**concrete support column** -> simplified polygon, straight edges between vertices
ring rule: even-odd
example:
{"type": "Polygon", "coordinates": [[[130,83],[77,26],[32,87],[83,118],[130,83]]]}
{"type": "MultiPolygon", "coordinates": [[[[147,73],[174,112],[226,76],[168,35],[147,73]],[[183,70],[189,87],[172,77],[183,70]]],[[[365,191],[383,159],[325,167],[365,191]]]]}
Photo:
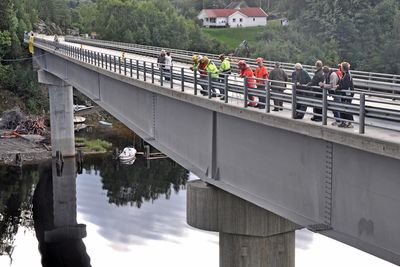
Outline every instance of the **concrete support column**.
{"type": "Polygon", "coordinates": [[[73,119],[74,116],[73,111],[73,91],[72,86],[67,84],[62,80],[55,76],[45,71],[42,70],[38,72],[39,82],[48,85],[50,106],[51,139],[52,151],[52,156],[55,157],[57,151],[60,151],[64,157],[76,156],[75,155],[74,126],[73,119]]]}
{"type": "Polygon", "coordinates": [[[189,225],[204,230],[219,232],[220,242],[220,267],[294,267],[295,263],[295,230],[301,227],[277,215],[224,191],[208,185],[201,181],[195,181],[188,184],[187,197],[187,221],[189,225]]]}

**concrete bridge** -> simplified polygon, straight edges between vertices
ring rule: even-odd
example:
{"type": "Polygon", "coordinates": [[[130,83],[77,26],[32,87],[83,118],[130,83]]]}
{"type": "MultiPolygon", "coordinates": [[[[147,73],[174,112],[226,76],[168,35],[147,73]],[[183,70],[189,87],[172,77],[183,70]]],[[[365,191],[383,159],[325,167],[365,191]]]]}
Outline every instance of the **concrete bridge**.
{"type": "Polygon", "coordinates": [[[37,38],[35,42],[35,59],[41,68],[38,81],[49,86],[53,155],[60,150],[64,156],[75,156],[73,131],[72,86],[85,94],[152,145],[195,174],[208,184],[192,183],[188,191],[188,223],[202,229],[220,232],[220,266],[294,266],[294,230],[305,227],[375,255],[396,264],[400,264],[400,163],[400,133],[398,129],[399,113],[396,103],[389,101],[386,93],[364,92],[358,94],[352,105],[337,105],[325,93],[321,101],[298,97],[288,86],[282,94],[273,94],[269,87],[265,94],[267,101],[265,110],[247,107],[247,93],[253,93],[238,79],[215,85],[211,79],[202,82],[182,64],[172,68],[172,81],[163,81],[164,73],[157,68],[154,59],[126,53],[122,56],[117,50],[67,43],[55,44],[48,40],[37,38]],[[292,120],[298,102],[323,108],[323,123],[316,123],[306,120],[292,120]],[[343,110],[357,115],[357,129],[340,129],[329,125],[331,110],[343,110]],[[225,89],[225,101],[199,95],[201,83],[225,89]],[[280,98],[285,102],[283,112],[270,113],[269,99],[280,98]]]}

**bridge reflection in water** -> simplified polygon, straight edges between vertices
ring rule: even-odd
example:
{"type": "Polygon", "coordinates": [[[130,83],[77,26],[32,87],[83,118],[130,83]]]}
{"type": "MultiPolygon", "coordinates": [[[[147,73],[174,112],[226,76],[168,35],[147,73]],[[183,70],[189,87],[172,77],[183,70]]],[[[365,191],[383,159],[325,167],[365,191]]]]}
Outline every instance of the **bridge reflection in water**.
{"type": "MultiPolygon", "coordinates": [[[[26,166],[21,170],[4,167],[0,168],[0,234],[0,244],[9,244],[5,250],[0,249],[0,266],[35,266],[40,266],[40,255],[33,257],[37,245],[36,240],[27,238],[33,230],[33,222],[29,213],[32,194],[34,197],[34,223],[42,259],[43,266],[60,266],[57,261],[63,256],[66,266],[90,266],[89,257],[92,266],[110,266],[114,263],[118,266],[132,266],[147,263],[147,266],[167,266],[172,263],[176,266],[183,266],[200,251],[207,256],[191,264],[191,266],[217,266],[218,258],[218,239],[216,235],[190,229],[185,222],[185,193],[186,180],[195,178],[185,170],[168,159],[152,162],[149,170],[146,161],[139,159],[134,166],[117,166],[108,157],[96,156],[85,159],[84,172],[75,179],[74,173],[67,173],[68,162],[64,163],[63,176],[54,176],[51,164],[36,166],[26,166]],[[77,222],[87,224],[88,237],[83,239],[78,238],[55,242],[45,242],[45,233],[55,229],[56,217],[60,218],[64,214],[70,214],[66,221],[74,226],[77,222]],[[10,251],[13,262],[9,265],[5,254],[10,251]],[[61,201],[63,205],[58,204],[58,210],[54,210],[54,200],[61,201]],[[59,185],[67,189],[63,194],[59,194],[59,185]],[[29,234],[23,235],[17,233],[22,231],[29,234]],[[125,194],[131,191],[137,194],[125,194]]],[[[327,251],[339,251],[356,259],[360,263],[353,266],[392,266],[392,265],[318,235],[314,235],[307,231],[299,231],[296,235],[297,266],[318,266],[322,262],[326,262],[327,251]]],[[[336,260],[323,266],[333,266],[340,261],[336,260]]]]}
{"type": "Polygon", "coordinates": [[[76,169],[75,158],[65,158],[64,163],[59,167],[54,159],[50,170],[44,172],[37,185],[33,198],[33,216],[36,235],[39,242],[39,248],[42,258],[42,265],[45,267],[62,266],[71,267],[84,267],[91,266],[89,257],[84,244],[82,238],[86,237],[86,225],[77,223],[76,198],[76,169]]]}

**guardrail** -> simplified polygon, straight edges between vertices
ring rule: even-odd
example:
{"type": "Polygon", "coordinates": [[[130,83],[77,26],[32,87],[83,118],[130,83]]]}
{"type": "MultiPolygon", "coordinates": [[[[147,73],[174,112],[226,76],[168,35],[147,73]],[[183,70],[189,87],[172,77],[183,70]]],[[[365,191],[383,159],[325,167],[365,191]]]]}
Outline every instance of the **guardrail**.
{"type": "Polygon", "coordinates": [[[289,82],[267,80],[259,79],[265,81],[265,86],[257,87],[247,79],[238,79],[230,76],[220,77],[213,77],[211,73],[198,75],[197,71],[193,72],[190,69],[165,65],[161,66],[153,62],[130,59],[123,57],[53,42],[45,39],[35,38],[35,44],[62,54],[66,56],[111,72],[162,86],[167,86],[172,89],[189,92],[195,95],[201,94],[209,98],[216,97],[221,97],[221,101],[240,104],[245,108],[256,106],[261,107],[264,112],[270,113],[272,108],[290,110],[293,119],[309,114],[313,115],[321,120],[321,125],[327,125],[329,119],[335,119],[340,122],[353,122],[359,125],[359,134],[365,133],[365,126],[370,124],[365,118],[373,118],[391,121],[400,122],[400,104],[393,101],[389,103],[373,94],[365,92],[350,96],[344,95],[333,95],[326,89],[322,89],[318,87],[296,86],[289,82]],[[328,115],[328,111],[359,117],[357,121],[346,118],[336,118],[328,115]],[[321,109],[321,113],[316,112],[308,113],[304,106],[321,109]],[[279,102],[289,103],[289,107],[279,104],[279,102]],[[369,96],[373,96],[373,99],[365,100],[369,96]],[[272,106],[270,101],[275,101],[272,106]]]}
{"type": "MultiPolygon", "coordinates": [[[[352,70],[351,73],[353,77],[355,85],[359,91],[369,92],[373,91],[394,94],[400,94],[400,75],[383,73],[367,72],[352,70]]],[[[84,38],[65,36],[65,41],[116,50],[135,53],[141,55],[154,57],[158,56],[162,48],[160,47],[127,43],[84,38]]],[[[173,55],[175,60],[181,62],[190,64],[192,55],[200,52],[189,51],[169,48],[168,49],[173,55]]],[[[282,68],[290,75],[292,72],[294,67],[294,63],[288,63],[280,62],[282,68]]],[[[245,58],[233,57],[232,62],[242,59],[246,60],[250,66],[255,67],[255,59],[245,58]]],[[[218,66],[219,62],[218,55],[207,53],[199,53],[214,60],[218,66]]],[[[312,75],[315,70],[315,66],[303,65],[303,68],[307,70],[312,75]]],[[[265,65],[269,68],[273,68],[275,63],[274,61],[265,61],[265,65]]],[[[236,68],[233,64],[232,69],[236,68]]]]}

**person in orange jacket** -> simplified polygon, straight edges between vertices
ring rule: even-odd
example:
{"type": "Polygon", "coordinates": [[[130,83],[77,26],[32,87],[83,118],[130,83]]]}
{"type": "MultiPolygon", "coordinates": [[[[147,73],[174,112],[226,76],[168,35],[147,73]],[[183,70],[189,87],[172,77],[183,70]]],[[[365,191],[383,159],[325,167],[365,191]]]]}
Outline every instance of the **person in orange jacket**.
{"type": "MultiPolygon", "coordinates": [[[[240,60],[238,63],[238,67],[240,72],[239,74],[241,78],[247,78],[247,87],[250,89],[255,89],[256,87],[256,81],[254,77],[254,74],[251,68],[246,64],[245,60],[240,60]]],[[[256,108],[257,104],[255,101],[255,96],[248,94],[248,98],[250,101],[248,105],[256,108]]]]}
{"type": "MultiPolygon", "coordinates": [[[[260,57],[256,59],[257,66],[254,73],[256,78],[256,84],[260,94],[264,95],[266,88],[266,83],[265,79],[269,78],[267,67],[264,66],[264,59],[260,57]]],[[[259,102],[258,107],[261,109],[265,108],[266,98],[265,96],[259,96],[259,102]]]]}

